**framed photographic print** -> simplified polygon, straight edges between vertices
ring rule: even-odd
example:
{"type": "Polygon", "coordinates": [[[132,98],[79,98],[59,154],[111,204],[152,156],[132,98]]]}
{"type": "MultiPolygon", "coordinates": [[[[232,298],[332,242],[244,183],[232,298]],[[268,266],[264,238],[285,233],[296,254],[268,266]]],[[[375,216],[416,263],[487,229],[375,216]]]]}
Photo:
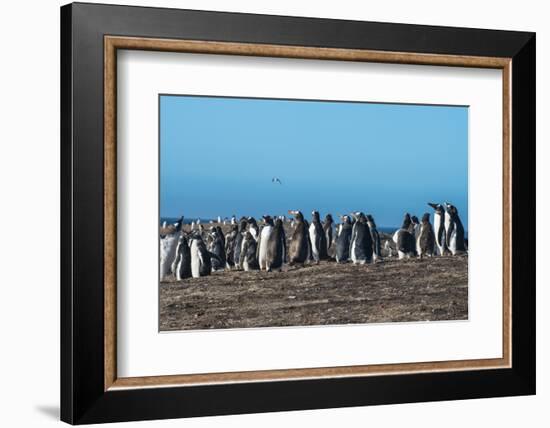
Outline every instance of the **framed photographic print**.
{"type": "Polygon", "coordinates": [[[535,209],[535,35],[531,33],[75,3],[61,8],[61,126],[62,186],[61,400],[62,420],[74,424],[534,394],[535,388],[535,209]]]}

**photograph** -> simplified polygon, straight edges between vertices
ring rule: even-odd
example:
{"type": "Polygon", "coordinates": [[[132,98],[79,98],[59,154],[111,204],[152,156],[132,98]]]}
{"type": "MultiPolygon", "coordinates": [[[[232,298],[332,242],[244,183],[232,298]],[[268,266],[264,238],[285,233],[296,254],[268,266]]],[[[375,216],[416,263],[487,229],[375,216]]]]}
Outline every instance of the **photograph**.
{"type": "Polygon", "coordinates": [[[159,94],[159,331],[336,325],[399,322],[453,321],[468,320],[468,106],[385,103],[338,100],[287,99],[159,94]]]}

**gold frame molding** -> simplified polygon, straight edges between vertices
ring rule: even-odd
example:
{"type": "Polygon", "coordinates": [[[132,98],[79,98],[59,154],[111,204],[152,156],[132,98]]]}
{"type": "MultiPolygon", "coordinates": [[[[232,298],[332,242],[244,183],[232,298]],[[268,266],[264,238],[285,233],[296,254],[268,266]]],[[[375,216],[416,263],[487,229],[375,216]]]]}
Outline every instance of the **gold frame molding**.
{"type": "Polygon", "coordinates": [[[511,367],[511,276],[512,272],[511,259],[511,213],[512,172],[511,159],[511,58],[448,55],[292,46],[128,37],[104,36],[104,390],[147,387],[186,386],[205,384],[291,380],[317,378],[353,377],[375,375],[507,368],[511,367]],[[503,292],[503,358],[394,364],[366,365],[335,367],[271,370],[121,378],[117,377],[116,356],[116,192],[117,185],[116,154],[116,122],[117,49],[271,57],[408,64],[502,69],[503,86],[503,292]]]}

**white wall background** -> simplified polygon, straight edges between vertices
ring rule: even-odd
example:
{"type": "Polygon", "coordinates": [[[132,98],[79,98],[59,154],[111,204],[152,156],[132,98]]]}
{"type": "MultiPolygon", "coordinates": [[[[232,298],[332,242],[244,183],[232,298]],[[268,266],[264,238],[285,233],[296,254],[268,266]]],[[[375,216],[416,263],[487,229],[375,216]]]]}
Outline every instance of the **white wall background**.
{"type": "MultiPolygon", "coordinates": [[[[42,427],[58,424],[59,388],[59,71],[59,6],[64,3],[57,0],[28,0],[23,2],[3,2],[0,17],[2,51],[0,73],[0,175],[1,179],[0,238],[0,402],[2,426],[42,427]]],[[[543,1],[469,0],[446,4],[436,0],[396,0],[389,2],[350,2],[321,0],[311,1],[281,0],[264,2],[240,0],[171,0],[119,1],[127,4],[379,21],[537,31],[537,162],[538,196],[537,289],[538,396],[326,410],[145,422],[141,426],[217,427],[352,426],[462,427],[489,425],[502,427],[531,426],[546,426],[550,420],[547,410],[550,400],[550,370],[549,366],[550,316],[543,303],[549,299],[550,271],[547,261],[550,251],[542,239],[550,239],[550,232],[542,215],[549,210],[547,184],[550,180],[549,126],[549,74],[550,30],[548,9],[543,1]]]]}

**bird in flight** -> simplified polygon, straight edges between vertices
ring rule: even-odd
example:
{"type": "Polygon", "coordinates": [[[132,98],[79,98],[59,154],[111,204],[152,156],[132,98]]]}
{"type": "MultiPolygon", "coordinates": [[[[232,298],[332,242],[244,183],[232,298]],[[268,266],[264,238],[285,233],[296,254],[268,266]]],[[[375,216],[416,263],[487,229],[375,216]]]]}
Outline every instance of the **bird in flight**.
{"type": "Polygon", "coordinates": [[[272,183],[277,183],[282,184],[281,180],[279,178],[275,177],[272,178],[272,183]]]}

